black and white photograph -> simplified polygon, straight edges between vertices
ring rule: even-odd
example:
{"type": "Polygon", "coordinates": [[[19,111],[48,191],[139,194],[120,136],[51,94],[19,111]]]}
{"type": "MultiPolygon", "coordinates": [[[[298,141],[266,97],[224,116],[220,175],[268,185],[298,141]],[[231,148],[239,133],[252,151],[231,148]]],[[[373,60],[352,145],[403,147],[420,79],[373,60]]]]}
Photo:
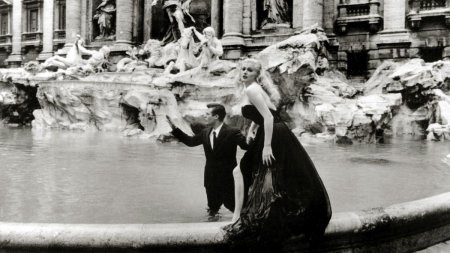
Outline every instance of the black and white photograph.
{"type": "Polygon", "coordinates": [[[194,253],[450,253],[450,0],[0,0],[0,253],[142,253],[147,252],[194,253]]]}

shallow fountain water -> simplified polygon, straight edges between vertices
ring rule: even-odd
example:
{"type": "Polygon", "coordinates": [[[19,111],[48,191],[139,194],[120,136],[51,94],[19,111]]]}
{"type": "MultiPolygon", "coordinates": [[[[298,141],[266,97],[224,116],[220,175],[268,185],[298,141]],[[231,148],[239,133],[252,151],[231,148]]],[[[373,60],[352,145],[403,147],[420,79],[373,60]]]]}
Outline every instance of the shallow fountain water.
{"type": "MultiPolygon", "coordinates": [[[[177,143],[158,143],[148,140],[123,137],[115,133],[101,132],[35,131],[28,129],[12,129],[0,128],[0,157],[1,161],[0,180],[0,220],[19,222],[96,223],[143,223],[198,222],[205,221],[206,198],[203,187],[203,169],[204,161],[202,148],[189,148],[177,143]]],[[[418,140],[394,139],[387,143],[374,145],[358,144],[344,147],[329,143],[303,142],[315,162],[329,192],[333,207],[335,212],[357,210],[388,205],[422,198],[450,191],[450,167],[445,161],[448,152],[448,142],[429,142],[418,140]]],[[[222,209],[223,221],[231,218],[231,212],[222,209]]]]}

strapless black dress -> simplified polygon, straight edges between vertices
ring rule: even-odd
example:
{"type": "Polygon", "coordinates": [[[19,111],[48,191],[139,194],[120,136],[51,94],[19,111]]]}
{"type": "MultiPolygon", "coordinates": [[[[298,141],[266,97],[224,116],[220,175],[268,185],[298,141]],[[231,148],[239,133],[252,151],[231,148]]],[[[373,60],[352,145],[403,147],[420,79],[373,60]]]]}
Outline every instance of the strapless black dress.
{"type": "Polygon", "coordinates": [[[264,145],[264,136],[263,117],[253,105],[242,106],[242,115],[260,125],[253,144],[243,157],[240,164],[241,170],[244,177],[244,183],[248,190],[240,218],[237,222],[225,228],[229,242],[250,245],[259,248],[268,245],[277,245],[291,236],[304,235],[306,239],[314,242],[322,236],[331,216],[331,207],[327,192],[320,177],[317,172],[315,167],[309,156],[294,134],[281,119],[276,111],[272,111],[274,122],[272,141],[272,150],[276,161],[270,166],[263,166],[262,161],[262,152],[264,145]]]}

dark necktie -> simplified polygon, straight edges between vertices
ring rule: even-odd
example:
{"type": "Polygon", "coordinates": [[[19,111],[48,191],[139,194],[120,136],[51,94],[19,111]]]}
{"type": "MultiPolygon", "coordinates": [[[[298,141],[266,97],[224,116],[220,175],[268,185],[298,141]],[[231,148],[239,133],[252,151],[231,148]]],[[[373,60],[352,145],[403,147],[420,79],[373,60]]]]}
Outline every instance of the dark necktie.
{"type": "Polygon", "coordinates": [[[217,132],[213,131],[213,143],[212,144],[213,150],[216,145],[216,142],[217,138],[216,133],[217,132]]]}

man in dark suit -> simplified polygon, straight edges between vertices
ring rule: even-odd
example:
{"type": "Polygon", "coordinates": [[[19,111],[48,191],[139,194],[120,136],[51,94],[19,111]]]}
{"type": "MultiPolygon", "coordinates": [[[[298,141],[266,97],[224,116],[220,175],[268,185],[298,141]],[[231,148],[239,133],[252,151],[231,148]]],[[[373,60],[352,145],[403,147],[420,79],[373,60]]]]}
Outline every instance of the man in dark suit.
{"type": "Polygon", "coordinates": [[[218,212],[222,204],[233,213],[235,204],[234,197],[234,188],[233,169],[237,166],[236,153],[238,144],[243,149],[247,149],[246,139],[238,129],[230,127],[223,122],[226,115],[225,106],[218,104],[207,104],[208,110],[206,114],[206,120],[210,125],[194,136],[189,136],[183,132],[172,123],[171,119],[167,117],[169,124],[173,129],[172,134],[182,142],[190,147],[197,146],[202,144],[206,157],[206,162],[204,174],[204,186],[206,191],[208,206],[208,212],[211,220],[218,219],[218,212]]]}

